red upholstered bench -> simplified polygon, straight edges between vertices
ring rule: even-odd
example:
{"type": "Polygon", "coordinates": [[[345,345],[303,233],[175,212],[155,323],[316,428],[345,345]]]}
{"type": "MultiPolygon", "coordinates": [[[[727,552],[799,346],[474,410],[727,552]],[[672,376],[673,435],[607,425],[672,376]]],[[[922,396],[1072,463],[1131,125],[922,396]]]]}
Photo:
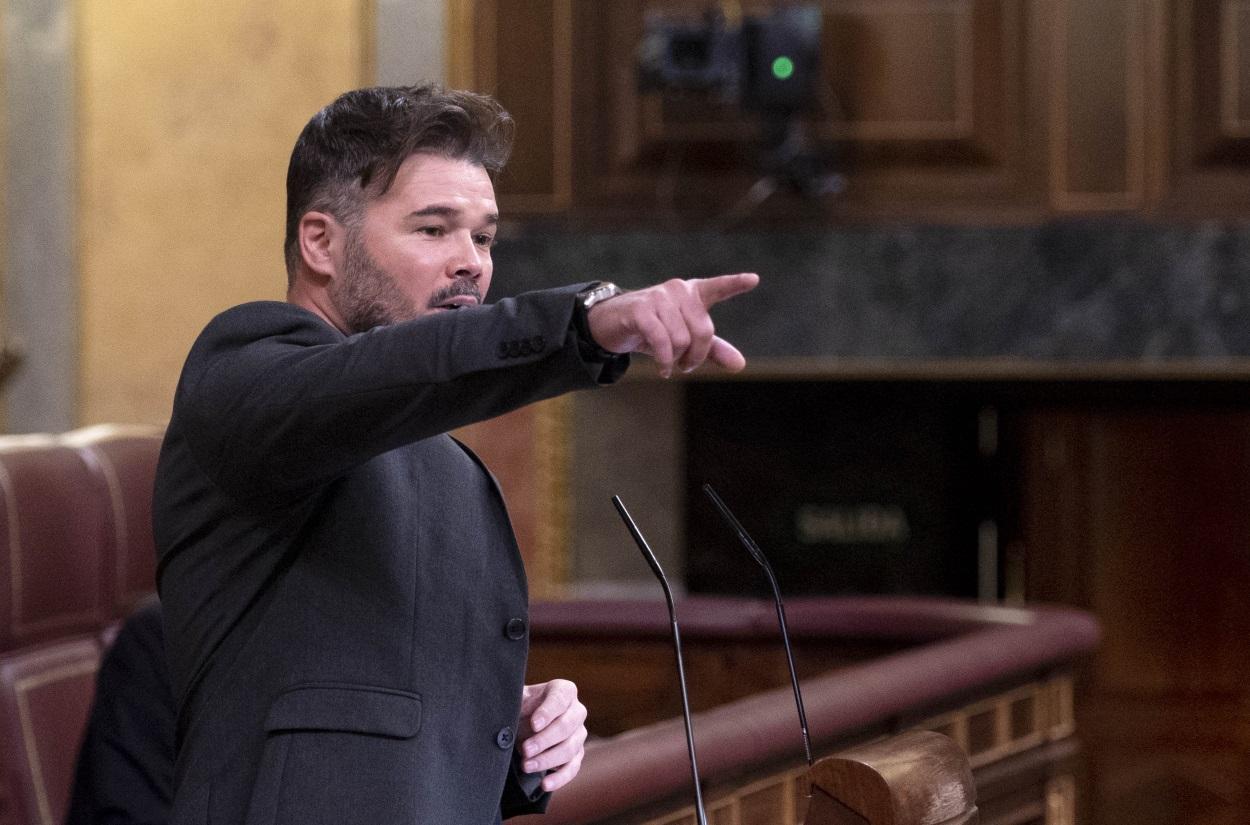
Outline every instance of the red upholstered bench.
{"type": "Polygon", "coordinates": [[[97,638],[83,637],[72,640],[50,642],[0,656],[0,752],[3,756],[4,781],[0,805],[0,822],[4,825],[57,825],[64,820],[78,747],[91,704],[101,652],[97,638]]]}
{"type": "Polygon", "coordinates": [[[154,427],[99,426],[58,435],[0,436],[0,825],[55,825],[64,819],[74,763],[90,705],[101,652],[117,623],[154,587],[155,553],[151,532],[151,492],[162,430],[154,427]]]}

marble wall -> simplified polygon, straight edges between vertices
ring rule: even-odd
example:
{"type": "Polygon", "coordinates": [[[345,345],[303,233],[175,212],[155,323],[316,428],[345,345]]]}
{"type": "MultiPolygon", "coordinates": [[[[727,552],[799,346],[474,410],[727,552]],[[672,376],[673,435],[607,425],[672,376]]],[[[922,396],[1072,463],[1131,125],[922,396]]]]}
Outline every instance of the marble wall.
{"type": "Polygon", "coordinates": [[[635,288],[669,276],[687,277],[746,270],[760,272],[763,283],[752,295],[723,304],[715,313],[718,328],[750,356],[827,356],[903,358],[976,358],[1001,356],[1063,360],[1207,358],[1250,356],[1250,224],[1165,225],[1126,218],[1111,220],[1080,220],[1022,227],[867,226],[782,233],[743,231],[734,233],[592,232],[517,228],[496,250],[496,295],[579,279],[610,279],[635,288]]]}

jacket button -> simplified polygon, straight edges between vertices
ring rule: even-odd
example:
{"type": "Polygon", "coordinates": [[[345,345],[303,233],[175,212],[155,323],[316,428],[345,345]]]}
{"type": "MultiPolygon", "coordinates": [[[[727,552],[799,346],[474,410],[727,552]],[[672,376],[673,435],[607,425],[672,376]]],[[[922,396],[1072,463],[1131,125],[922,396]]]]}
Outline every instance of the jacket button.
{"type": "Polygon", "coordinates": [[[514,733],[512,727],[506,726],[499,730],[495,738],[496,744],[501,750],[506,750],[512,747],[514,740],[514,733]]]}
{"type": "Polygon", "coordinates": [[[526,624],[524,620],[520,618],[512,618],[507,623],[505,629],[505,634],[508,639],[516,641],[524,638],[526,631],[526,624]]]}

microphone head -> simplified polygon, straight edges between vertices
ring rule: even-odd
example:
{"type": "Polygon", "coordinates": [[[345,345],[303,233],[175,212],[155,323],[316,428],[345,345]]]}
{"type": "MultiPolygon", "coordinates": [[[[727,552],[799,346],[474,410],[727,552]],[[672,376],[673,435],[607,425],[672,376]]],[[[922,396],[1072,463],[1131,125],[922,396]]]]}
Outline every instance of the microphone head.
{"type": "Polygon", "coordinates": [[[666,593],[668,588],[666,577],[656,557],[618,495],[613,495],[611,500],[616,509],[653,573],[665,587],[666,593]]]}
{"type": "Polygon", "coordinates": [[[716,507],[725,521],[737,534],[741,542],[751,556],[761,567],[768,569],[768,564],[762,553],[737,519],[709,484],[705,483],[702,488],[705,493],[716,507]]]}

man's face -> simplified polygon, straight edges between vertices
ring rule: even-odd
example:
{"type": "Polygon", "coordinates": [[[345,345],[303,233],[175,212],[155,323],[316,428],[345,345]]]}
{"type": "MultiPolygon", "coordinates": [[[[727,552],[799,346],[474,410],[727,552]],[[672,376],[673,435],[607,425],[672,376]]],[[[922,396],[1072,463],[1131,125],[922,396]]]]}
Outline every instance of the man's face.
{"type": "Polygon", "coordinates": [[[491,248],[496,234],[498,215],[492,182],[484,168],[470,162],[421,152],[406,158],[388,192],[366,204],[360,226],[348,230],[340,276],[331,282],[330,297],[351,334],[377,326],[411,319],[421,315],[480,304],[487,294],[492,274],[491,248]]]}

